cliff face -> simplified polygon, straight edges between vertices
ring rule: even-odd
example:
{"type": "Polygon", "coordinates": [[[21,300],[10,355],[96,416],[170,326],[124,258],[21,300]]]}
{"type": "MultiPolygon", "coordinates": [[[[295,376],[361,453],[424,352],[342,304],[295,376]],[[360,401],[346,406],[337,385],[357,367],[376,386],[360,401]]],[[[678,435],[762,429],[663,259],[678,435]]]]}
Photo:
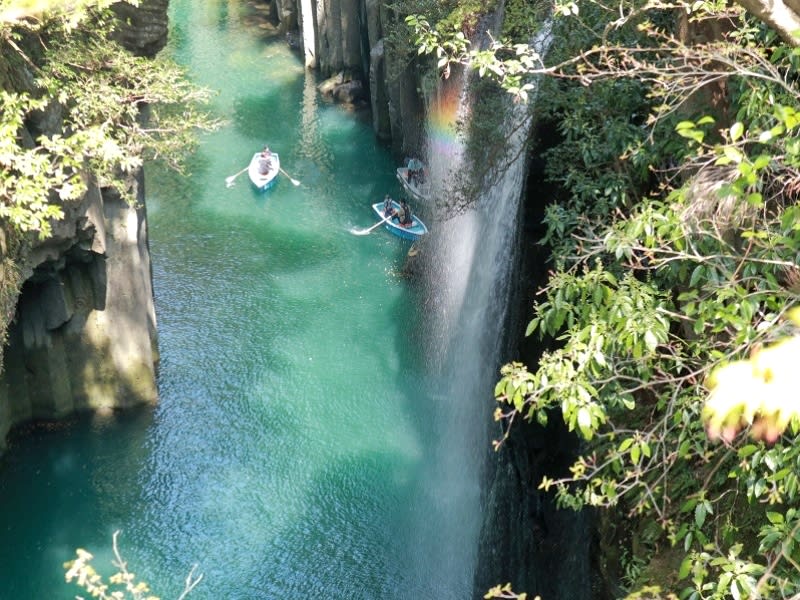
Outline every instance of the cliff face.
{"type": "Polygon", "coordinates": [[[121,25],[118,29],[116,35],[117,40],[130,51],[139,56],[153,57],[166,45],[168,33],[168,19],[167,12],[169,0],[141,0],[137,6],[124,2],[116,3],[112,8],[120,18],[121,25]]]}
{"type": "MultiPolygon", "coordinates": [[[[82,201],[64,206],[65,218],[53,226],[53,236],[44,241],[29,239],[15,258],[23,279],[3,358],[3,372],[0,378],[0,448],[13,425],[35,418],[58,418],[80,409],[107,409],[157,401],[155,371],[157,360],[156,327],[141,173],[136,182],[137,207],[131,207],[115,193],[91,185],[82,201]]],[[[124,4],[126,24],[117,34],[132,52],[150,56],[164,45],[167,28],[167,0],[144,0],[137,11],[124,4]]],[[[30,145],[36,134],[59,131],[61,111],[55,106],[29,122],[20,134],[30,145]]],[[[14,87],[11,82],[30,82],[26,64],[12,64],[0,59],[4,85],[14,87]]]]}
{"type": "Polygon", "coordinates": [[[3,375],[0,379],[0,435],[3,439],[13,425],[34,418],[58,418],[80,409],[108,409],[156,401],[155,366],[157,360],[155,319],[144,208],[133,208],[115,194],[105,193],[94,186],[80,204],[69,208],[67,216],[54,230],[54,235],[45,242],[30,248],[23,257],[23,284],[5,355],[3,375]]]}
{"type": "Polygon", "coordinates": [[[273,0],[273,14],[284,31],[297,31],[306,66],[318,69],[323,78],[341,73],[343,85],[355,80],[367,91],[372,112],[374,129],[379,139],[390,140],[396,153],[418,153],[421,128],[424,121],[424,105],[417,90],[420,86],[412,61],[388,51],[387,33],[400,18],[382,0],[297,0],[293,5],[287,0],[273,0]]]}

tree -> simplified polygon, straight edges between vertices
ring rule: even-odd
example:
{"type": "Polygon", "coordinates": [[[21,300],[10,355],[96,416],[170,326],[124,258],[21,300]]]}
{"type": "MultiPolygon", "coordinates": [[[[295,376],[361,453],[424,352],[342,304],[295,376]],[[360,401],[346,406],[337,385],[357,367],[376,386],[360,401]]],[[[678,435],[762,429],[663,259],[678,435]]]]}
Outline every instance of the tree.
{"type": "Polygon", "coordinates": [[[793,357],[795,326],[789,317],[800,292],[799,176],[798,57],[795,38],[766,26],[738,7],[715,3],[627,2],[615,5],[567,1],[557,4],[552,27],[559,44],[542,57],[524,39],[498,40],[486,51],[471,50],[465,38],[432,25],[422,15],[408,18],[421,54],[436,54],[440,68],[452,60],[468,64],[498,81],[521,102],[539,84],[537,113],[557,124],[558,140],[544,151],[549,177],[561,190],[543,216],[553,263],[548,280],[539,291],[527,335],[539,334],[545,349],[533,370],[518,362],[504,366],[496,390],[496,418],[508,428],[521,417],[545,423],[556,414],[583,440],[582,451],[568,474],[543,478],[540,488],[554,491],[561,506],[579,509],[587,505],[616,510],[626,517],[628,539],[637,538],[636,551],[624,537],[617,541],[639,567],[627,577],[630,590],[642,589],[641,598],[673,592],[683,598],[793,597],[800,592],[798,569],[798,446],[796,408],[787,409],[786,394],[769,389],[788,386],[775,367],[793,357]],[[665,548],[681,549],[670,573],[652,571],[649,560],[665,548]],[[760,384],[759,396],[745,399],[741,393],[760,384]],[[734,434],[745,427],[757,440],[734,434]],[[723,444],[708,440],[704,416],[711,434],[723,444]],[[747,372],[757,382],[746,389],[747,372]]]}
{"type": "MultiPolygon", "coordinates": [[[[93,556],[85,550],[81,549],[76,550],[77,558],[64,564],[66,571],[65,578],[68,583],[73,582],[90,594],[92,598],[98,598],[102,600],[159,600],[157,596],[151,596],[148,584],[137,580],[135,574],[129,571],[127,562],[122,558],[117,542],[119,531],[115,531],[112,543],[114,558],[112,563],[117,571],[107,579],[103,578],[92,565],[93,556]]],[[[186,578],[184,588],[177,600],[183,600],[197,587],[203,578],[202,574],[195,575],[196,564],[186,578]]]]}
{"type": "Polygon", "coordinates": [[[85,1],[74,3],[13,3],[1,12],[5,24],[0,25],[0,44],[10,72],[18,72],[16,90],[7,82],[0,96],[0,219],[18,232],[38,232],[41,238],[49,235],[51,220],[63,217],[62,204],[82,197],[90,181],[128,193],[131,176],[147,158],[162,159],[179,169],[181,158],[194,141],[195,130],[215,128],[216,123],[200,110],[211,94],[190,84],[176,65],[164,59],[151,60],[132,56],[109,38],[114,22],[111,14],[103,10],[111,1],[85,1]],[[50,130],[30,129],[33,115],[49,115],[50,130]],[[52,9],[34,18],[31,12],[52,9]]]}

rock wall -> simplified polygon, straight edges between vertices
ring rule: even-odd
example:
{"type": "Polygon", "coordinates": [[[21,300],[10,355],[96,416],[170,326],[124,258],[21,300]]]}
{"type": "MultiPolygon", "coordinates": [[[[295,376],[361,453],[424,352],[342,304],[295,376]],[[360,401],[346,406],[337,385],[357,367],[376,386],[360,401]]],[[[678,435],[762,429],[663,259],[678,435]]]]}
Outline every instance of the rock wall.
{"type": "Polygon", "coordinates": [[[579,513],[555,508],[552,496],[537,489],[543,475],[566,472],[574,452],[568,434],[559,426],[545,428],[516,422],[510,438],[499,452],[489,481],[485,515],[479,549],[480,563],[475,582],[475,597],[481,597],[494,585],[510,582],[515,592],[524,592],[552,600],[593,600],[590,546],[587,541],[591,535],[591,521],[587,512],[579,513]]]}
{"type": "Polygon", "coordinates": [[[155,366],[158,359],[155,316],[144,205],[132,207],[117,195],[92,187],[80,205],[70,207],[66,218],[55,227],[53,237],[29,250],[23,258],[23,285],[4,358],[4,370],[0,380],[0,440],[16,424],[32,419],[59,418],[77,410],[89,409],[104,410],[157,401],[155,366]]]}
{"type": "MultiPolygon", "coordinates": [[[[3,371],[0,377],[0,449],[10,428],[27,420],[58,418],[83,409],[105,410],[157,401],[155,374],[158,357],[156,329],[142,173],[134,181],[137,206],[131,206],[117,194],[92,184],[82,201],[64,206],[65,218],[53,226],[53,235],[46,240],[28,239],[16,259],[23,281],[3,358],[3,371]]],[[[166,43],[168,0],[143,0],[138,9],[126,4],[115,7],[125,19],[117,35],[126,47],[136,54],[152,56],[166,43]]],[[[61,109],[55,104],[40,113],[32,115],[19,135],[31,146],[36,135],[61,131],[61,109]]],[[[29,89],[32,78],[25,63],[0,58],[0,85],[5,89],[29,89]]]]}
{"type": "Polygon", "coordinates": [[[131,52],[140,56],[154,57],[166,45],[168,34],[168,19],[167,12],[169,0],[140,0],[138,7],[123,1],[113,5],[114,12],[120,17],[121,24],[116,33],[117,40],[131,52]]]}
{"type": "Polygon", "coordinates": [[[388,33],[403,19],[381,0],[295,0],[295,4],[289,4],[289,0],[272,0],[273,12],[282,30],[292,34],[298,40],[307,67],[317,69],[323,77],[335,77],[334,85],[347,86],[351,89],[344,93],[331,92],[332,97],[350,97],[353,89],[363,90],[371,108],[375,133],[381,139],[391,142],[397,155],[419,154],[422,128],[425,118],[424,104],[418,91],[421,87],[417,74],[415,59],[389,51],[388,33]]]}

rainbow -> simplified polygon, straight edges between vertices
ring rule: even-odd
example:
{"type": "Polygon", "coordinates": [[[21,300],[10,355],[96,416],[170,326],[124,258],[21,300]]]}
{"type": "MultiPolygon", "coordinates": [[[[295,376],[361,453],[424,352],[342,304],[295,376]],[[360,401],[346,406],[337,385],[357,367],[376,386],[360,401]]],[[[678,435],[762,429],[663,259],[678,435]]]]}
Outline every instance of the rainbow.
{"type": "Polygon", "coordinates": [[[462,78],[458,76],[441,81],[429,108],[427,128],[429,152],[429,161],[453,159],[460,155],[461,147],[457,126],[463,111],[462,101],[463,87],[460,82],[462,78]]]}

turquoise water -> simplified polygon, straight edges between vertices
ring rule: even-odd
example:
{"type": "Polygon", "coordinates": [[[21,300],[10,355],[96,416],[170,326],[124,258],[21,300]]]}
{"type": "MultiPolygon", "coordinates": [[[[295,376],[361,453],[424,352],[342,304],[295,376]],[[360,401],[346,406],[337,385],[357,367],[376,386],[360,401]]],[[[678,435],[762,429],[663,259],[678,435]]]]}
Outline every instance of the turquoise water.
{"type": "MultiPolygon", "coordinates": [[[[0,465],[0,599],[73,598],[78,589],[64,584],[62,564],[81,546],[92,551],[101,570],[109,571],[112,532],[120,530],[120,546],[132,569],[163,598],[177,598],[192,564],[205,576],[191,599],[313,598],[468,598],[471,594],[472,526],[464,518],[458,444],[472,443],[449,429],[447,450],[440,441],[451,416],[439,390],[447,386],[423,364],[418,323],[423,308],[409,280],[400,275],[409,245],[380,228],[361,238],[349,232],[376,222],[369,203],[396,189],[393,157],[375,140],[368,118],[320,100],[315,81],[281,37],[272,37],[246,3],[173,0],[170,54],[186,67],[194,80],[217,91],[212,109],[227,123],[219,131],[204,136],[187,178],[150,168],[147,174],[147,201],[160,348],[159,405],[111,417],[80,417],[65,426],[34,429],[14,441],[0,465]],[[242,169],[265,142],[280,155],[283,168],[302,184],[296,188],[285,175],[267,193],[255,193],[243,173],[229,189],[224,179],[242,169]]],[[[475,484],[468,481],[466,495],[475,500],[475,484]]]]}

